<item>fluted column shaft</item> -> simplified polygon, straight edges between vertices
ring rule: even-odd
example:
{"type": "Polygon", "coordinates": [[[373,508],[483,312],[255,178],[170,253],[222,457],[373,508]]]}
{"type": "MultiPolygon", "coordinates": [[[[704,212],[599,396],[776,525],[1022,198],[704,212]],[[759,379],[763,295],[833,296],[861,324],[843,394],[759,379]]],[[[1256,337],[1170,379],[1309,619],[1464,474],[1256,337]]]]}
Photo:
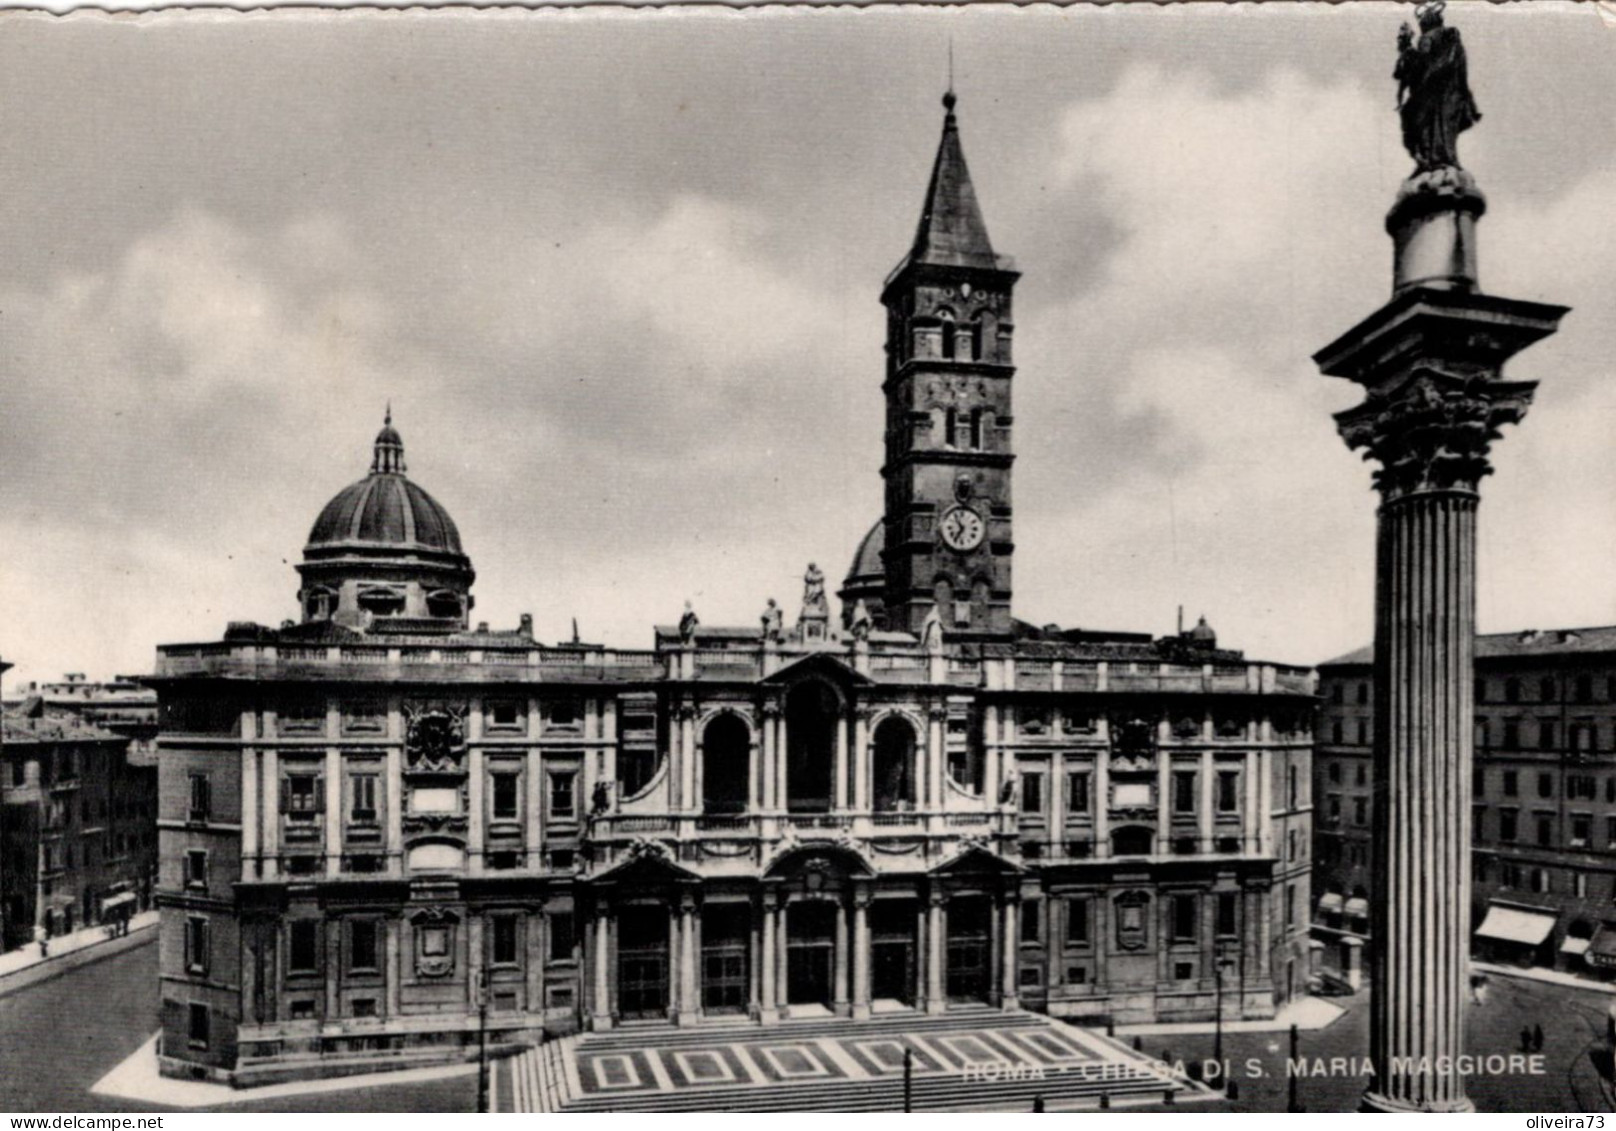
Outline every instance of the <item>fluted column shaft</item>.
{"type": "Polygon", "coordinates": [[[1474,492],[1458,489],[1417,493],[1387,502],[1381,509],[1378,539],[1375,690],[1379,793],[1374,813],[1375,831],[1373,932],[1376,939],[1375,993],[1371,1002],[1371,1055],[1377,1068],[1374,1098],[1395,1109],[1468,1110],[1462,1075],[1438,1070],[1442,1059],[1463,1052],[1467,978],[1470,874],[1470,764],[1472,756],[1476,514],[1478,499],[1474,492]]]}

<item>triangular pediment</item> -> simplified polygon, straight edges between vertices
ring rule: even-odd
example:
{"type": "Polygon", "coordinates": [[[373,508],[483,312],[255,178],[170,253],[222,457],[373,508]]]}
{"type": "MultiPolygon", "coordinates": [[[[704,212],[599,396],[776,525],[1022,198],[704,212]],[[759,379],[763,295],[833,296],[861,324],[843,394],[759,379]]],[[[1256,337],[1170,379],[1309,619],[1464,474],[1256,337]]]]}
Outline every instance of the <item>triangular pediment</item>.
{"type": "Polygon", "coordinates": [[[821,676],[842,687],[873,685],[874,681],[867,676],[860,673],[839,656],[825,652],[816,652],[791,661],[759,682],[766,684],[789,684],[813,676],[821,676]]]}
{"type": "Polygon", "coordinates": [[[990,872],[1006,874],[1018,874],[1028,871],[1025,867],[1004,857],[980,844],[971,843],[963,845],[959,851],[930,870],[932,874],[946,874],[962,872],[990,872]]]}
{"type": "Polygon", "coordinates": [[[642,840],[633,843],[622,857],[608,869],[590,878],[594,882],[610,881],[616,883],[642,882],[661,883],[673,880],[699,880],[698,874],[675,861],[669,848],[658,841],[642,840]]]}

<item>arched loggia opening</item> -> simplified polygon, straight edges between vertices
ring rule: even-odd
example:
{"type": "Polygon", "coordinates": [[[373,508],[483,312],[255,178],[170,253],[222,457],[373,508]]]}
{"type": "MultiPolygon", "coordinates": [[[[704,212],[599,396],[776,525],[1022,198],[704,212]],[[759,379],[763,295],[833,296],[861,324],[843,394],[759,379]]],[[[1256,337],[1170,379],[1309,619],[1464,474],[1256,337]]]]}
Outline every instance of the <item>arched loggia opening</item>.
{"type": "Polygon", "coordinates": [[[834,690],[825,683],[816,680],[800,684],[791,691],[786,700],[785,717],[787,733],[787,809],[792,812],[811,813],[829,812],[832,804],[837,728],[840,724],[839,700],[834,690]]]}
{"type": "Polygon", "coordinates": [[[749,729],[742,719],[726,712],[713,719],[702,732],[702,796],[703,812],[709,815],[736,814],[744,812],[748,803],[749,767],[751,742],[749,729]]]}
{"type": "Polygon", "coordinates": [[[888,718],[877,727],[874,734],[874,747],[872,764],[874,810],[886,812],[912,811],[917,803],[916,780],[916,741],[913,727],[900,718],[888,718]]]}

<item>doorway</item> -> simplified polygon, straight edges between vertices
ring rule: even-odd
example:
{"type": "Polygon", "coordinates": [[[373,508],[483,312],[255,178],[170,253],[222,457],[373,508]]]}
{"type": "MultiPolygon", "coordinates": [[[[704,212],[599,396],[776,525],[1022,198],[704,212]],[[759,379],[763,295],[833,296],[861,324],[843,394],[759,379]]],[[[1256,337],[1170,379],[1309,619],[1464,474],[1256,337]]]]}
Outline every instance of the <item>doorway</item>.
{"type": "Polygon", "coordinates": [[[947,927],[947,996],[952,1001],[988,1001],[990,992],[991,940],[991,905],[985,897],[951,899],[946,909],[947,927]]]}
{"type": "Polygon", "coordinates": [[[670,922],[667,907],[660,905],[630,905],[622,908],[618,915],[618,1008],[623,1019],[661,1019],[666,1017],[669,1000],[669,962],[670,922]]]}
{"type": "Polygon", "coordinates": [[[749,1000],[751,907],[747,902],[707,904],[702,911],[702,1004],[705,1012],[711,1014],[745,1013],[749,1000]]]}
{"type": "Polygon", "coordinates": [[[835,952],[835,918],[838,910],[834,903],[818,900],[790,904],[787,916],[787,1004],[816,1004],[830,1007],[833,1003],[833,983],[835,952]]]}
{"type": "Polygon", "coordinates": [[[871,942],[871,998],[877,1000],[895,1000],[913,1007],[917,996],[917,937],[918,905],[912,900],[875,900],[869,908],[869,930],[871,942]]]}

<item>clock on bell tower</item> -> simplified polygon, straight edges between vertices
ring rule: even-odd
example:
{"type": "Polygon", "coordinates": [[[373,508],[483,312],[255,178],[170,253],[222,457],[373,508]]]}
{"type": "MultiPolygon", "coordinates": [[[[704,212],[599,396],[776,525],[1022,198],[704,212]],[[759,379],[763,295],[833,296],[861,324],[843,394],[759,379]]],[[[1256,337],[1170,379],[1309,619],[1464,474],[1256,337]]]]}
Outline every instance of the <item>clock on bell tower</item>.
{"type": "Polygon", "coordinates": [[[945,121],[920,223],[911,250],[888,278],[881,299],[888,312],[884,481],[883,603],[889,628],[919,634],[931,607],[937,606],[947,638],[1006,639],[1011,635],[1012,554],[1011,463],[1012,289],[1019,276],[1010,260],[993,252],[960,144],[953,91],[944,96],[945,121]]]}

